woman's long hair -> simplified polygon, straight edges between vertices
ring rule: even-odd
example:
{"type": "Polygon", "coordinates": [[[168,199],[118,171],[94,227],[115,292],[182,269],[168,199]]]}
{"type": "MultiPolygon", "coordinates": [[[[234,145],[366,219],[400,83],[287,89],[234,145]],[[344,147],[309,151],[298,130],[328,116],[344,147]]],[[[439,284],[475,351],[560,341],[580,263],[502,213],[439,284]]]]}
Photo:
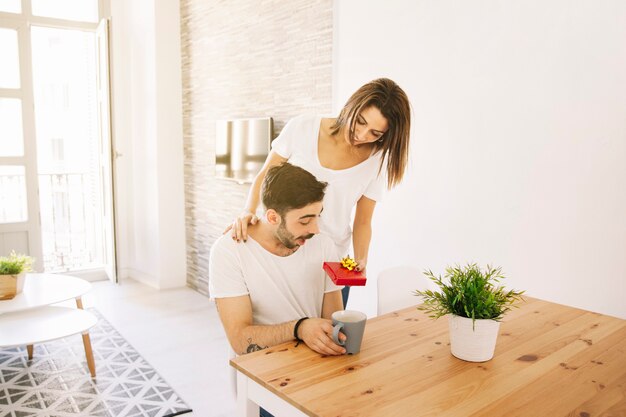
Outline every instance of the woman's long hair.
{"type": "Polygon", "coordinates": [[[331,127],[331,134],[335,135],[344,127],[349,128],[349,138],[353,137],[357,117],[362,111],[371,106],[376,107],[387,120],[389,125],[388,129],[380,139],[373,143],[376,152],[382,151],[379,169],[379,175],[386,160],[386,170],[389,189],[400,183],[404,175],[408,163],[409,153],[410,121],[410,104],[406,93],[393,81],[387,78],[379,78],[368,83],[359,88],[348,100],[342,109],[336,121],[331,127]]]}

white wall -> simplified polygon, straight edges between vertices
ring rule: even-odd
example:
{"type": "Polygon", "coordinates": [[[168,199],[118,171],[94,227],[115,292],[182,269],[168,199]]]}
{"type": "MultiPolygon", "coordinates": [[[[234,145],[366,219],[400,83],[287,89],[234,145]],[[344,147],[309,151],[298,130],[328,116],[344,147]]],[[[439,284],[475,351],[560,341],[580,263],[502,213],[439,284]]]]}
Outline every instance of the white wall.
{"type": "Polygon", "coordinates": [[[383,75],[394,79],[405,89],[413,105],[411,167],[402,185],[390,192],[376,210],[368,276],[371,280],[366,288],[353,288],[349,305],[375,315],[375,275],[384,268],[405,263],[442,273],[445,265],[470,261],[500,265],[507,275],[506,286],[527,290],[528,295],[590,310],[626,318],[626,72],[626,3],[620,0],[588,1],[550,0],[514,2],[478,1],[412,1],[341,0],[335,2],[334,110],[338,110],[350,94],[363,83],[383,75]]]}
{"type": "Polygon", "coordinates": [[[117,241],[118,267],[121,279],[131,277],[157,288],[184,287],[186,280],[184,189],[182,126],[182,90],[180,52],[180,19],[179,2],[174,0],[140,0],[129,2],[122,0],[111,0],[111,16],[113,111],[113,129],[115,149],[123,155],[116,160],[117,241]]]}

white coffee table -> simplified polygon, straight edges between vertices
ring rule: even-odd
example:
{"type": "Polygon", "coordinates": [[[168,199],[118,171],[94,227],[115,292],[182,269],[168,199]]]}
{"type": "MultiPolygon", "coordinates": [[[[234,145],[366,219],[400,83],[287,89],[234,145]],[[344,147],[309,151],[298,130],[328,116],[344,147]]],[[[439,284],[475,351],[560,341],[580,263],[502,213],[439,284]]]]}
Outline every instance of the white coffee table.
{"type": "Polygon", "coordinates": [[[33,344],[49,341],[81,333],[88,365],[92,377],[95,377],[95,365],[88,330],[97,323],[97,318],[92,314],[82,309],[82,303],[81,296],[90,290],[91,284],[81,279],[65,275],[49,274],[27,274],[23,292],[17,295],[11,300],[0,301],[0,347],[11,347],[27,345],[28,358],[32,360],[33,350],[33,344]],[[50,306],[71,299],[75,299],[77,308],[50,306]]]}

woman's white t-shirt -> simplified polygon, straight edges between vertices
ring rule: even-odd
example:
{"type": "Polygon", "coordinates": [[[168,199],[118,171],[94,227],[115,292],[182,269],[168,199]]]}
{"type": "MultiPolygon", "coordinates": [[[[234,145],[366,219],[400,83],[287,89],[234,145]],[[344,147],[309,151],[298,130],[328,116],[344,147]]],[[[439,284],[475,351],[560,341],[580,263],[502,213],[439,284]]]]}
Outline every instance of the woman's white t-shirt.
{"type": "Polygon", "coordinates": [[[380,201],[384,193],[386,182],[384,168],[378,176],[380,164],[380,153],[375,154],[359,164],[350,168],[339,170],[335,170],[323,167],[319,161],[318,150],[319,133],[322,116],[316,115],[301,115],[290,120],[286,125],[279,136],[272,142],[272,150],[292,164],[299,166],[313,174],[317,179],[328,183],[323,203],[324,209],[320,218],[320,230],[334,241],[341,256],[346,256],[351,242],[352,231],[350,223],[352,210],[362,195],[375,201],[380,201]]]}

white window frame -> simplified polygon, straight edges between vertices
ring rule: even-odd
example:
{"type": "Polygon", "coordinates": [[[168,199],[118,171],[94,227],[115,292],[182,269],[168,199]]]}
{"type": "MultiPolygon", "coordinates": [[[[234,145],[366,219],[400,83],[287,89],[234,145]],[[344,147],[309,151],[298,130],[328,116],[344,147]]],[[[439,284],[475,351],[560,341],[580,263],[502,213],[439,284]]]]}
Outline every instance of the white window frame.
{"type": "MultiPolygon", "coordinates": [[[[20,87],[15,89],[0,88],[0,98],[17,98],[21,100],[24,143],[24,155],[13,157],[0,157],[0,165],[20,165],[25,167],[28,219],[24,222],[8,223],[0,224],[0,237],[5,233],[26,232],[28,241],[28,253],[35,258],[35,270],[43,270],[43,263],[38,186],[37,153],[36,144],[32,60],[30,28],[32,25],[52,28],[85,30],[96,33],[101,20],[109,15],[110,5],[108,0],[98,0],[98,22],[84,22],[38,16],[32,15],[31,0],[21,0],[21,14],[0,12],[0,28],[16,29],[18,36],[18,47],[20,70],[20,87]]],[[[113,259],[113,275],[109,277],[115,282],[115,264],[113,259]]],[[[86,278],[96,276],[86,271],[86,278]]],[[[4,248],[0,240],[0,250],[4,248]]]]}

